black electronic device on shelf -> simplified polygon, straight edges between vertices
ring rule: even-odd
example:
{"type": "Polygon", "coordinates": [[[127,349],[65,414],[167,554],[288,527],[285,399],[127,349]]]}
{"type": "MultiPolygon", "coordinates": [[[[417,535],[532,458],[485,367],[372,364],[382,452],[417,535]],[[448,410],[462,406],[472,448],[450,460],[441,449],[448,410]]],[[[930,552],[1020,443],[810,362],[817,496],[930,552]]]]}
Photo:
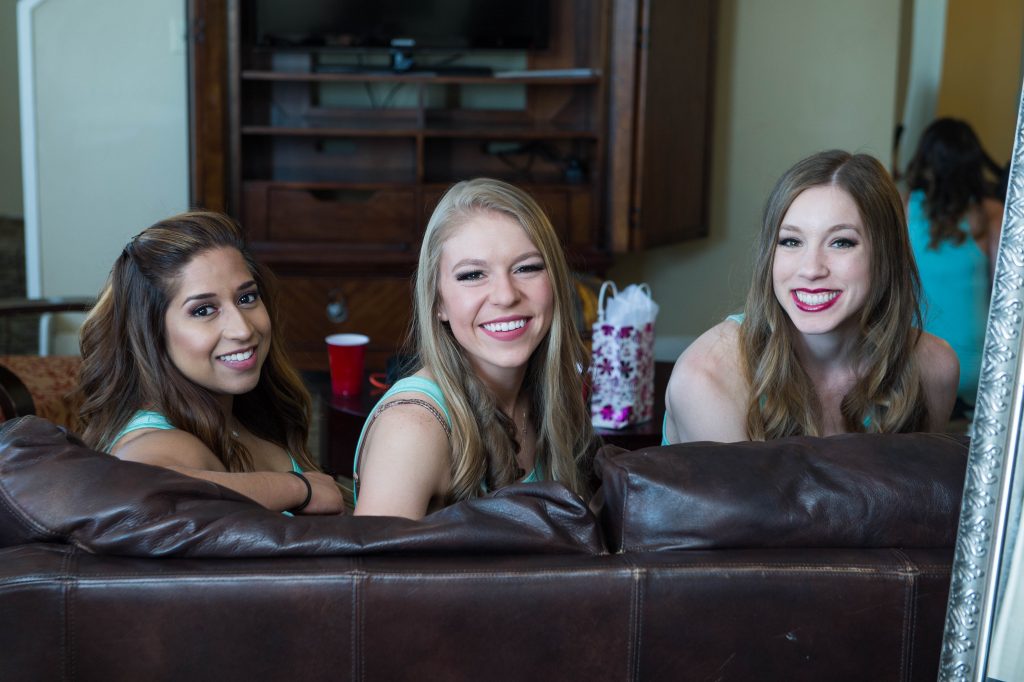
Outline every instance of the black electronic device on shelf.
{"type": "Polygon", "coordinates": [[[421,50],[534,50],[547,48],[551,26],[551,0],[372,0],[298,0],[288,3],[257,0],[252,42],[258,46],[272,48],[291,48],[421,50]]]}

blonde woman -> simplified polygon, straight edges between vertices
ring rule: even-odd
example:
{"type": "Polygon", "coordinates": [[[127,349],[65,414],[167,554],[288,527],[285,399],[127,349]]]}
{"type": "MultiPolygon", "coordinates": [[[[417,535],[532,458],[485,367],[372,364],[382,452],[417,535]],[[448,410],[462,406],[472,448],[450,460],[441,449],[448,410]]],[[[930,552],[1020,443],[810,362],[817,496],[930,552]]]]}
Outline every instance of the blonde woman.
{"type": "Polygon", "coordinates": [[[752,283],[743,315],[731,316],[698,338],[677,360],[667,390],[663,442],[764,440],[793,435],[823,436],[849,432],[943,431],[953,407],[959,375],[958,359],[946,342],[921,330],[918,276],[910,246],[901,196],[884,167],[873,157],[832,150],[803,159],[783,175],[768,198],[758,242],[752,283]]]}
{"type": "Polygon", "coordinates": [[[372,411],[356,448],[356,515],[401,516],[416,519],[453,502],[475,497],[519,481],[557,480],[582,496],[586,493],[585,466],[593,448],[594,437],[582,392],[584,348],[571,319],[571,281],[563,252],[551,223],[533,199],[522,190],[495,179],[476,179],[455,184],[441,199],[426,228],[416,277],[414,323],[411,344],[420,365],[411,376],[396,383],[372,411]]]}

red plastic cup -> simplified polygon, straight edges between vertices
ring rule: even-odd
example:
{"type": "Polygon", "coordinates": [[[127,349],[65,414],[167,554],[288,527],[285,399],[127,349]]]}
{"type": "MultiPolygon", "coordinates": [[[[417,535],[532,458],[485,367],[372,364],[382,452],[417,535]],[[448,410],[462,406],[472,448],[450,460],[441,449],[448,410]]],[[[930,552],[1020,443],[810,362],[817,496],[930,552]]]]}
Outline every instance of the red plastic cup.
{"type": "Polygon", "coordinates": [[[329,362],[332,390],[335,395],[348,397],[359,395],[362,386],[364,374],[366,347],[369,341],[369,337],[361,334],[333,334],[325,338],[328,348],[329,362]]]}

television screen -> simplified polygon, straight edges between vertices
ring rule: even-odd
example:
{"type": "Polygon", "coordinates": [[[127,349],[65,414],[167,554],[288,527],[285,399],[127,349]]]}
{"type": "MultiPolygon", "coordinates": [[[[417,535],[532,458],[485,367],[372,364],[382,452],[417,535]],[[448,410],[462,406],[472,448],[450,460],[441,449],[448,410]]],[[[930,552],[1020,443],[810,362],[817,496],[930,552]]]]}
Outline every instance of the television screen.
{"type": "Polygon", "coordinates": [[[494,49],[542,49],[548,47],[551,0],[257,0],[255,43],[260,46],[361,48],[494,49]]]}

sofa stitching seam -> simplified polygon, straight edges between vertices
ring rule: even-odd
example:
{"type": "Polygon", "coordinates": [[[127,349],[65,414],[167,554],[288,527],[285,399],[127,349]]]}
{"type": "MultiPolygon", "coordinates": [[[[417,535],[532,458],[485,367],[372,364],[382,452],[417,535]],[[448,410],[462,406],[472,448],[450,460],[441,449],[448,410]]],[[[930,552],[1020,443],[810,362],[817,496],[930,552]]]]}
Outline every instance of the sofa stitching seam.
{"type": "Polygon", "coordinates": [[[77,675],[73,635],[74,629],[74,618],[73,601],[71,597],[73,575],[71,565],[74,551],[65,554],[62,564],[62,572],[64,576],[62,588],[62,605],[64,616],[64,627],[62,641],[62,666],[65,679],[76,679],[77,675]]]}
{"type": "Polygon", "coordinates": [[[636,638],[636,645],[633,655],[634,660],[633,669],[634,674],[632,680],[640,680],[640,666],[641,658],[643,626],[642,620],[644,596],[643,579],[645,572],[643,569],[637,568],[636,574],[637,609],[635,618],[636,638]]]}
{"type": "Polygon", "coordinates": [[[359,576],[355,575],[353,580],[352,607],[352,629],[353,635],[352,642],[353,678],[357,680],[363,679],[361,675],[363,662],[362,662],[359,650],[359,646],[361,642],[362,630],[362,619],[360,618],[359,601],[359,595],[361,588],[361,582],[359,576]]]}

